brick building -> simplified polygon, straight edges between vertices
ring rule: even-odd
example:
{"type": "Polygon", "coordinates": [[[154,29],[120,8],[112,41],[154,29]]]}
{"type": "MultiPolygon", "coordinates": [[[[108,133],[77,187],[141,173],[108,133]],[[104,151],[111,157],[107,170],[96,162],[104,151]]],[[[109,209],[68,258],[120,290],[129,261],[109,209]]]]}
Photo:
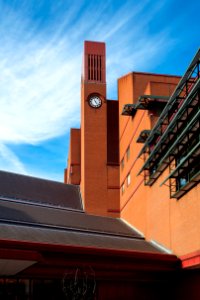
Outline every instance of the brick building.
{"type": "Polygon", "coordinates": [[[106,96],[106,89],[105,44],[97,42],[84,42],[84,65],[81,84],[81,129],[71,129],[70,148],[68,162],[68,167],[65,171],[65,182],[80,185],[85,209],[88,213],[105,216],[119,217],[143,234],[146,240],[162,247],[180,258],[184,268],[198,269],[200,265],[200,197],[199,175],[200,165],[200,133],[199,124],[200,90],[199,71],[200,49],[196,54],[182,78],[177,76],[136,72],[129,73],[118,79],[118,101],[108,100],[106,96]]]}

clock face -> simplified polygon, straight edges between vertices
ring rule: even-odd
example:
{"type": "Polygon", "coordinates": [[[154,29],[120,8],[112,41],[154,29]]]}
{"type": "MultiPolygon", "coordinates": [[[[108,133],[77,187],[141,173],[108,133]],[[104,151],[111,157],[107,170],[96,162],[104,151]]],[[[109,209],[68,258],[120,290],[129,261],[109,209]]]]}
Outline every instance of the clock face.
{"type": "Polygon", "coordinates": [[[94,108],[99,108],[102,104],[102,100],[97,96],[92,96],[89,100],[89,105],[94,108]]]}

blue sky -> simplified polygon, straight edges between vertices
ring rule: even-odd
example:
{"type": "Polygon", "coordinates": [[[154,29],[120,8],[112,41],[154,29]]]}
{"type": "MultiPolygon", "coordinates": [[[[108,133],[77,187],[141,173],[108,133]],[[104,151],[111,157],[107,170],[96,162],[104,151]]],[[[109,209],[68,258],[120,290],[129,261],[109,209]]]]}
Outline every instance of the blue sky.
{"type": "Polygon", "coordinates": [[[200,32],[199,17],[200,1],[161,0],[109,0],[69,0],[0,0],[0,156],[0,169],[34,176],[63,181],[63,171],[66,166],[70,127],[80,127],[80,85],[82,52],[84,40],[105,41],[107,46],[107,73],[108,99],[117,99],[117,78],[130,71],[142,71],[182,75],[200,45],[200,32]]]}

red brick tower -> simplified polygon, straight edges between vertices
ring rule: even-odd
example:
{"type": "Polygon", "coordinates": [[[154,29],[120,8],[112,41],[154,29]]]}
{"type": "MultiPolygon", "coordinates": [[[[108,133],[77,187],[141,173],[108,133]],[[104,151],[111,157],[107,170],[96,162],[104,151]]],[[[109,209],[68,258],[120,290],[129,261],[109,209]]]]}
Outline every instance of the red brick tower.
{"type": "Polygon", "coordinates": [[[106,89],[106,78],[105,55],[105,43],[99,42],[92,42],[86,41],[84,44],[83,69],[81,88],[81,182],[80,184],[82,197],[84,202],[85,208],[87,212],[104,215],[107,213],[107,112],[106,89]]]}

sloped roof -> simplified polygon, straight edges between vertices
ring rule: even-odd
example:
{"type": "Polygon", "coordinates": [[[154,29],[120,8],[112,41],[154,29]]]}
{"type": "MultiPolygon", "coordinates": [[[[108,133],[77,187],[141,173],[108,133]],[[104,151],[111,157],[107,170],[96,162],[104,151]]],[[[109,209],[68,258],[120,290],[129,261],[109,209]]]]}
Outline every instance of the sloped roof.
{"type": "Polygon", "coordinates": [[[134,273],[136,269],[144,270],[173,270],[181,265],[175,256],[166,254],[152,244],[146,241],[138,232],[128,225],[121,219],[89,215],[82,210],[82,204],[78,186],[67,185],[40,179],[0,171],[0,264],[4,267],[0,271],[0,276],[20,274],[26,277],[34,276],[55,277],[62,277],[65,273],[67,269],[78,264],[82,264],[95,266],[95,271],[97,276],[110,276],[119,271],[129,274],[130,271],[134,273]]]}
{"type": "Polygon", "coordinates": [[[142,252],[159,253],[163,253],[149,243],[142,239],[128,237],[116,236],[111,234],[101,233],[94,233],[92,232],[88,233],[80,231],[72,230],[63,231],[62,229],[43,228],[36,226],[26,226],[6,224],[1,224],[0,240],[3,239],[3,240],[8,239],[8,240],[32,243],[47,244],[53,246],[57,245],[79,247],[85,247],[96,248],[135,251],[142,252]]]}
{"type": "Polygon", "coordinates": [[[109,249],[124,249],[145,252],[152,252],[159,253],[160,251],[150,243],[145,241],[143,237],[120,219],[107,217],[96,216],[88,214],[83,211],[81,198],[78,186],[68,185],[57,182],[21,175],[5,172],[0,172],[0,240],[28,242],[36,242],[42,244],[56,245],[57,244],[65,246],[90,247],[109,249]]]}
{"type": "Polygon", "coordinates": [[[70,211],[60,208],[44,206],[33,204],[17,202],[5,200],[0,200],[0,221],[8,222],[8,223],[31,226],[39,226],[42,228],[56,228],[62,230],[73,230],[85,232],[93,232],[104,233],[121,236],[128,236],[132,237],[141,238],[138,233],[135,232],[119,219],[90,215],[83,212],[70,211]]]}
{"type": "Polygon", "coordinates": [[[71,212],[61,208],[43,206],[31,203],[23,203],[6,200],[0,200],[0,225],[1,229],[0,234],[0,239],[16,240],[26,242],[32,242],[74,246],[109,248],[110,249],[123,249],[139,251],[160,253],[160,251],[152,245],[145,241],[143,237],[130,227],[125,224],[122,220],[113,218],[96,216],[78,212],[72,211],[71,212]]]}
{"type": "Polygon", "coordinates": [[[78,186],[71,185],[67,185],[59,182],[43,179],[27,176],[12,173],[8,172],[0,171],[0,197],[3,198],[23,200],[29,202],[39,203],[49,205],[55,206],[59,206],[67,209],[78,210],[83,210],[82,202],[78,186]]]}

